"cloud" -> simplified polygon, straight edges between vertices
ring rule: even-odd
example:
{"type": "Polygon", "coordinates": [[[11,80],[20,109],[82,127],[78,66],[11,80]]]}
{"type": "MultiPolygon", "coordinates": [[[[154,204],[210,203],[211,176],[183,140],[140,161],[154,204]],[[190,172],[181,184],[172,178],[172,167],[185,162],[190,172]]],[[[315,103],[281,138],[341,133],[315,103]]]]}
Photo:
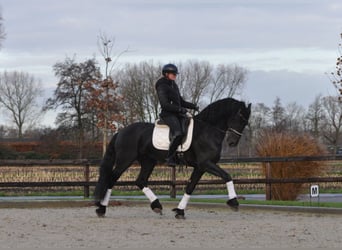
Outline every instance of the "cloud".
{"type": "Polygon", "coordinates": [[[169,2],[154,0],[143,1],[133,0],[99,0],[95,1],[85,0],[63,0],[57,1],[35,0],[26,1],[14,0],[5,0],[1,3],[7,37],[0,52],[0,70],[23,70],[36,75],[49,88],[56,82],[52,69],[53,64],[75,54],[79,61],[96,56],[101,60],[97,46],[97,37],[101,31],[116,38],[115,51],[122,51],[129,46],[132,51],[121,56],[120,62],[135,62],[143,60],[151,60],[165,62],[192,59],[207,60],[213,63],[235,63],[247,68],[251,72],[250,77],[259,82],[263,88],[273,90],[253,96],[260,91],[252,88],[251,96],[257,98],[261,95],[265,100],[267,94],[272,97],[277,95],[279,88],[285,101],[300,93],[302,98],[320,91],[325,93],[325,85],[318,84],[325,72],[334,68],[337,52],[337,45],[342,27],[341,2],[336,0],[329,1],[293,0],[248,0],[244,1],[194,0],[176,0],[169,2]],[[317,89],[302,83],[304,82],[317,82],[317,89]],[[281,83],[278,87],[273,82],[281,83]],[[302,78],[297,74],[303,74],[302,78]],[[297,85],[291,85],[295,81],[297,85]],[[290,93],[295,90],[295,94],[290,93]]]}
{"type": "Polygon", "coordinates": [[[27,1],[8,1],[3,6],[6,16],[6,26],[8,26],[8,43],[24,48],[29,46],[41,49],[54,49],[88,47],[95,42],[99,30],[104,30],[116,36],[122,43],[140,50],[149,49],[185,49],[189,51],[194,49],[259,48],[263,49],[306,46],[323,47],[327,48],[332,44],[321,36],[330,36],[336,32],[336,24],[342,18],[336,11],[337,5],[333,8],[324,2],[312,4],[307,1],[279,1],[275,4],[270,1],[246,1],[242,2],[230,1],[174,1],[167,3],[156,1],[78,1],[80,0],[51,2],[39,0],[27,1]]]}
{"type": "Polygon", "coordinates": [[[251,71],[248,76],[248,80],[244,94],[245,98],[254,103],[264,103],[269,106],[273,105],[274,100],[278,97],[282,100],[283,104],[294,102],[303,106],[307,107],[313,102],[315,97],[320,94],[324,96],[332,95],[336,95],[336,90],[327,77],[323,74],[315,73],[317,74],[308,74],[291,72],[284,70],[278,71],[251,71]]]}

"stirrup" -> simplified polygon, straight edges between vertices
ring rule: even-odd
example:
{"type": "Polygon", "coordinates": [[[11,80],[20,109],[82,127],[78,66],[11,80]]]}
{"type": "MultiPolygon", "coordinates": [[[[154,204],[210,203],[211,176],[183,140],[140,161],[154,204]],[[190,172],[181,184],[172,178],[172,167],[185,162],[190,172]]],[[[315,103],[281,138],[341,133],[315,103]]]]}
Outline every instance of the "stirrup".
{"type": "Polygon", "coordinates": [[[177,165],[176,161],[175,156],[169,156],[171,157],[167,157],[166,160],[166,164],[169,166],[175,167],[177,165]]]}

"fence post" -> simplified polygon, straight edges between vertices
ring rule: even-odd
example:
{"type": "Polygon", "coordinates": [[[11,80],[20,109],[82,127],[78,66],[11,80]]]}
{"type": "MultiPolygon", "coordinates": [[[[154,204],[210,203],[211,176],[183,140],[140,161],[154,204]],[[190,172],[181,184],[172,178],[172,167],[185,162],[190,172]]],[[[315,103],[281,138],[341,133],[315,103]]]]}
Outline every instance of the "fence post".
{"type": "Polygon", "coordinates": [[[170,198],[176,198],[176,169],[177,168],[173,167],[171,169],[171,178],[170,193],[170,198]]]}
{"type": "Polygon", "coordinates": [[[272,190],[271,183],[267,181],[272,178],[271,168],[271,164],[272,163],[268,162],[266,164],[266,182],[267,180],[266,185],[266,200],[271,200],[272,198],[272,190]]]}
{"type": "Polygon", "coordinates": [[[90,178],[90,164],[88,163],[87,162],[84,168],[84,178],[86,183],[89,183],[85,185],[84,186],[84,198],[89,198],[90,194],[89,186],[90,178]]]}

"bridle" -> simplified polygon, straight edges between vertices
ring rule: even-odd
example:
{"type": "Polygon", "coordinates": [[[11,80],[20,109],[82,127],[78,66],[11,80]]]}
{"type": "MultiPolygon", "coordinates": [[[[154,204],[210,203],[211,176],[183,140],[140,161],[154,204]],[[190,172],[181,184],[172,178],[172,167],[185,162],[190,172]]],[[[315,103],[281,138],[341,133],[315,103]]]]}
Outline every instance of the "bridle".
{"type": "Polygon", "coordinates": [[[226,135],[229,133],[232,133],[240,137],[242,136],[242,133],[241,133],[236,130],[232,128],[228,128],[227,130],[223,130],[219,128],[216,128],[218,127],[212,125],[213,128],[222,133],[226,135]]]}
{"type": "MultiPolygon", "coordinates": [[[[211,126],[212,127],[218,131],[226,135],[229,133],[232,133],[240,137],[243,135],[242,133],[232,128],[229,128],[226,130],[221,129],[215,126],[210,124],[211,126]]],[[[247,119],[242,115],[240,111],[242,110],[240,110],[238,111],[240,118],[244,121],[247,123],[248,123],[248,119],[247,119]]]]}
{"type": "Polygon", "coordinates": [[[224,133],[231,132],[240,137],[242,136],[242,133],[241,133],[236,130],[232,128],[228,128],[226,132],[224,133]]]}
{"type": "MultiPolygon", "coordinates": [[[[216,129],[225,134],[230,133],[232,133],[240,137],[242,136],[242,133],[232,128],[229,128],[225,131],[216,127],[215,127],[216,129]]],[[[242,115],[240,111],[242,110],[240,110],[238,111],[240,118],[244,121],[247,123],[248,123],[248,120],[242,115]]]]}

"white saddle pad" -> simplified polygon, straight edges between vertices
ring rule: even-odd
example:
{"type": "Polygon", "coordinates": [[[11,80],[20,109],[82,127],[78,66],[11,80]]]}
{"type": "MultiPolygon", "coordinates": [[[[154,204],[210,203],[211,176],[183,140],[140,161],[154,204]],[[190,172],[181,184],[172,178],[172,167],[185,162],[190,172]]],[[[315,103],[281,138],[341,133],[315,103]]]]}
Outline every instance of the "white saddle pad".
{"type": "MultiPolygon", "coordinates": [[[[153,131],[152,140],[153,145],[156,149],[163,150],[168,150],[170,142],[169,137],[169,127],[166,125],[159,125],[157,120],[153,131]]],[[[193,131],[193,119],[191,118],[186,137],[185,142],[178,147],[177,151],[180,152],[184,152],[188,150],[190,146],[192,141],[193,131]]]]}

